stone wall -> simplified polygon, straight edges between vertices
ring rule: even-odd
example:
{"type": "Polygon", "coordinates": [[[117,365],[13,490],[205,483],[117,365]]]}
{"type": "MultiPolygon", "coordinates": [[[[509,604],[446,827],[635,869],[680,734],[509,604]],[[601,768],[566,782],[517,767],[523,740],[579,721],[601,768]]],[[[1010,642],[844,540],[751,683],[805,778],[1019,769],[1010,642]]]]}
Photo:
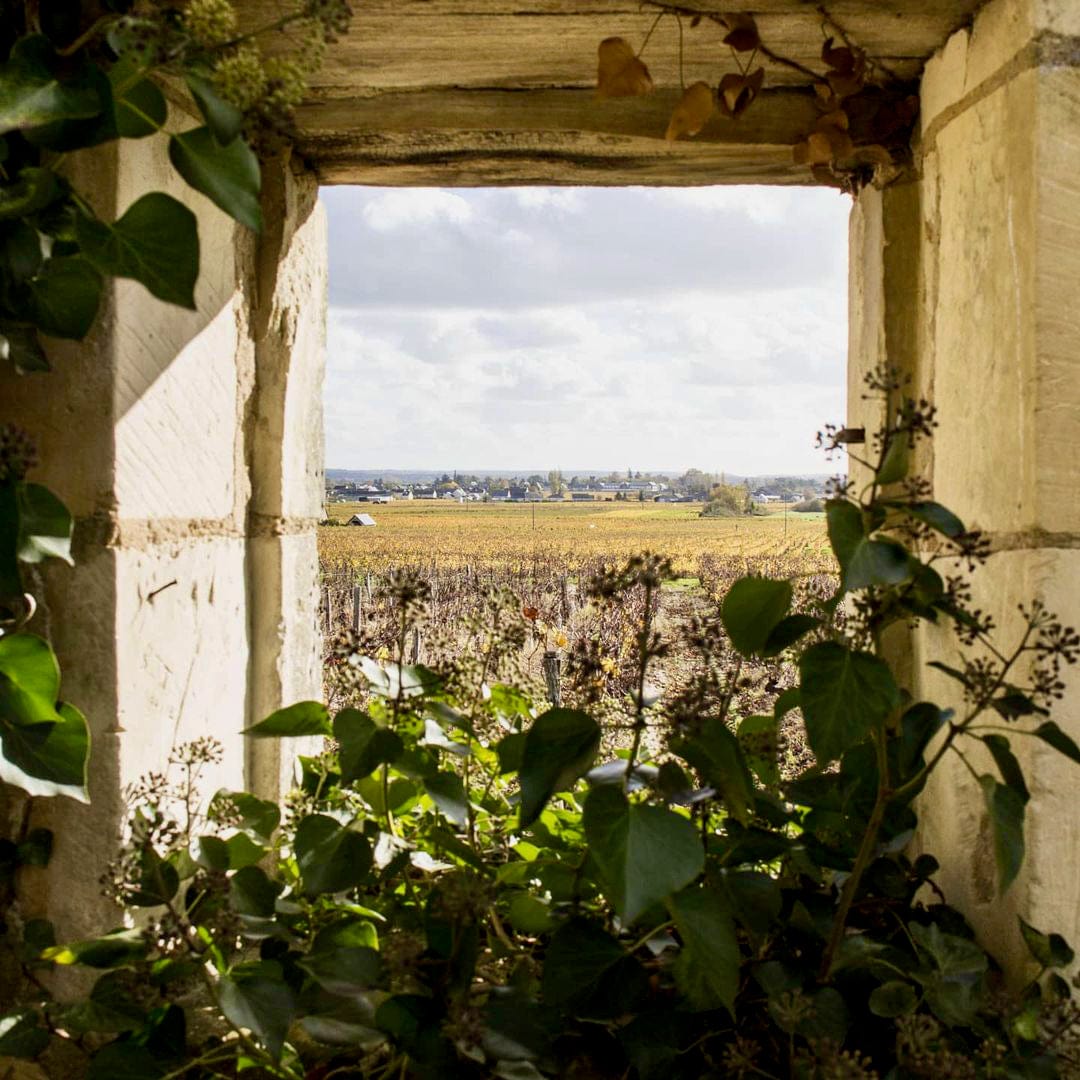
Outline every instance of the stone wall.
{"type": "Polygon", "coordinates": [[[122,789],[148,771],[162,769],[173,745],[210,734],[224,743],[224,760],[202,778],[206,795],[225,785],[275,793],[281,768],[275,747],[247,746],[238,731],[283,703],[321,695],[314,530],[322,494],[322,382],[325,310],[325,223],[312,176],[282,159],[264,168],[264,234],[257,240],[179,180],[168,164],[163,139],[154,138],[78,155],[75,181],[105,215],[118,215],[146,189],[169,191],[197,213],[202,257],[195,313],[165,305],[132,281],[115,281],[90,339],[86,344],[48,343],[54,372],[17,381],[13,414],[39,439],[44,465],[38,476],[63,498],[76,517],[76,567],[48,567],[42,605],[30,628],[51,637],[61,662],[63,695],[85,710],[92,733],[90,807],[62,799],[34,801],[31,822],[54,828],[57,848],[49,871],[24,870],[21,886],[25,915],[48,914],[62,937],[79,936],[117,921],[99,895],[98,877],[115,844],[123,813],[122,789]]]}
{"type": "MultiPolygon", "coordinates": [[[[932,397],[939,410],[940,429],[920,464],[938,499],[988,534],[995,554],[976,578],[976,604],[993,615],[1006,645],[1017,638],[1019,604],[1039,597],[1069,624],[1080,625],[1080,349],[1080,34],[1080,6],[1070,0],[991,0],[969,29],[955,34],[927,66],[922,85],[923,111],[918,145],[919,179],[901,187],[861,194],[852,217],[851,423],[874,425],[876,408],[858,399],[861,374],[883,359],[911,376],[913,389],[932,397]]],[[[957,758],[941,771],[923,799],[924,845],[950,858],[942,883],[950,900],[966,911],[998,957],[1018,972],[1026,956],[1016,931],[1015,914],[1080,942],[1080,817],[1074,796],[1080,769],[1034,740],[1012,739],[1030,774],[1026,866],[1001,907],[995,907],[994,859],[979,788],[957,758]]],[[[956,649],[945,635],[930,631],[907,643],[916,684],[940,701],[955,697],[955,684],[929,677],[926,660],[952,660],[956,649]]],[[[1080,740],[1080,678],[1074,675],[1055,720],[1080,740]]]]}

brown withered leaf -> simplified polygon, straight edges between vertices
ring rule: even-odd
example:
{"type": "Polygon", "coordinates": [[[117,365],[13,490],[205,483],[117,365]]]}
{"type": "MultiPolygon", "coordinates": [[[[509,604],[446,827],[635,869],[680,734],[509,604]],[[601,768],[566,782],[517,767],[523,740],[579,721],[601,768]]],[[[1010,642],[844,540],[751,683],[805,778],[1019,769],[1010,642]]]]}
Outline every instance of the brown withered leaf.
{"type": "Polygon", "coordinates": [[[852,49],[844,46],[834,47],[834,38],[830,37],[823,43],[822,54],[822,61],[835,72],[844,75],[849,75],[854,72],[856,65],[856,54],[852,49]]]}
{"type": "Polygon", "coordinates": [[[646,66],[635,54],[630,44],[622,37],[610,37],[601,42],[598,49],[597,95],[603,97],[635,96],[652,92],[654,84],[646,66]]]}
{"type": "Polygon", "coordinates": [[[669,141],[673,141],[682,135],[694,136],[700,132],[712,115],[715,108],[715,101],[711,86],[702,80],[687,88],[672,114],[665,137],[669,141]]]}
{"type": "Polygon", "coordinates": [[[721,111],[730,118],[735,118],[745,111],[753,102],[761,91],[764,82],[765,70],[761,67],[747,76],[732,73],[723,77],[719,85],[718,104],[721,111]]]}
{"type": "Polygon", "coordinates": [[[841,99],[851,96],[860,92],[865,84],[863,76],[847,75],[833,72],[827,76],[829,84],[836,98],[841,99]]]}
{"type": "Polygon", "coordinates": [[[738,52],[751,51],[759,47],[761,40],[754,17],[746,12],[732,15],[725,16],[725,21],[729,28],[729,32],[722,41],[738,52]]]}
{"type": "Polygon", "coordinates": [[[809,164],[809,145],[807,140],[803,140],[793,146],[792,151],[794,164],[802,166],[809,164]]]}
{"type": "Polygon", "coordinates": [[[850,124],[850,120],[848,115],[844,110],[837,109],[823,115],[819,120],[817,126],[820,127],[831,126],[839,128],[845,131],[849,130],[850,124]]]}
{"type": "Polygon", "coordinates": [[[806,142],[806,161],[801,163],[812,165],[827,165],[832,163],[834,159],[834,154],[831,141],[826,133],[821,131],[814,131],[809,136],[806,142]]]}
{"type": "Polygon", "coordinates": [[[699,14],[696,14],[691,18],[690,23],[690,28],[695,28],[701,24],[703,16],[699,14]]]}

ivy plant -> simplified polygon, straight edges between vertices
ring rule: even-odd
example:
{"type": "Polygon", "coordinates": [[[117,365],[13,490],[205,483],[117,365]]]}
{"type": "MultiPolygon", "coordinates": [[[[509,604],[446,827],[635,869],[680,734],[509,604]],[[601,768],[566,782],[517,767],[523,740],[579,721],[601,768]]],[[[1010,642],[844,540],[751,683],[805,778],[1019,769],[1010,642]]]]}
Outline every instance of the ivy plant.
{"type": "Polygon", "coordinates": [[[909,853],[922,790],[947,757],[969,771],[993,841],[999,891],[1009,890],[1023,861],[1025,810],[1032,797],[1015,744],[1036,739],[1080,764],[1080,748],[1048,716],[1080,639],[1036,604],[1025,610],[1019,640],[1004,649],[970,599],[965,571],[985,558],[985,544],[907,475],[911,447],[934,426],[927,403],[905,402],[878,438],[864,491],[839,482],[826,514],[839,571],[835,593],[820,599],[799,594],[794,583],[751,575],[735,582],[697,633],[705,655],[724,647],[735,657],[720,681],[693,681],[666,702],[649,689],[649,669],[666,648],[650,598],[668,572],[664,560],[646,555],[599,576],[590,589],[598,606],[644,594],[635,640],[638,677],[619,711],[544,706],[501,678],[522,641],[498,596],[476,617],[489,633],[478,654],[433,669],[405,661],[423,588],[404,578],[394,587],[400,639],[384,660],[348,655],[368,686],[364,708],[296,703],[246,730],[248,739],[322,739],[297,759],[297,787],[281,807],[243,792],[221,792],[198,814],[198,771],[219,752],[209,740],[176,753],[172,781],[156,776],[134,792],[126,844],[107,875],[112,896],[142,917],[128,927],[76,942],[58,942],[50,925],[29,923],[18,946],[26,978],[21,1006],[0,1020],[0,1053],[33,1058],[73,1044],[91,1078],[229,1077],[249,1068],[274,1077],[630,1077],[1053,1077],[1073,1075],[1080,1061],[1080,1017],[1066,973],[1075,956],[1061,935],[1019,920],[1014,931],[1031,956],[1029,982],[1009,992],[996,959],[936,883],[937,859],[909,853]],[[917,697],[898,675],[882,642],[897,623],[951,626],[962,661],[940,669],[957,683],[956,707],[917,697]],[[792,663],[797,680],[764,715],[738,714],[740,671],[770,655],[792,663]],[[85,967],[97,975],[86,1001],[57,1003],[42,991],[41,973],[57,965],[85,967]],[[780,732],[801,726],[816,760],[794,771],[778,762],[780,732]]]}

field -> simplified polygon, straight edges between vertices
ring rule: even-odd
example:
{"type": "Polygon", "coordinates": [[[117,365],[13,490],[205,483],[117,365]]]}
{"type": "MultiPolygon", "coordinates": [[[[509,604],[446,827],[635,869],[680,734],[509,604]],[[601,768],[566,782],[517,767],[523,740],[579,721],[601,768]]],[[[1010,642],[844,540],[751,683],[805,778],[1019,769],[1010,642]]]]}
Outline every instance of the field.
{"type": "Polygon", "coordinates": [[[700,505],[608,502],[582,503],[501,504],[430,502],[398,502],[385,505],[332,504],[330,520],[343,522],[358,510],[370,512],[378,524],[373,528],[328,526],[319,531],[320,557],[325,565],[350,564],[357,572],[381,574],[393,568],[421,565],[452,569],[497,567],[509,571],[522,571],[529,565],[561,564],[570,574],[598,559],[620,560],[646,550],[668,556],[680,578],[698,578],[702,557],[742,558],[752,562],[799,559],[823,570],[831,566],[822,515],[775,512],[758,518],[701,518],[700,505]]]}
{"type": "MultiPolygon", "coordinates": [[[[627,590],[616,602],[596,604],[589,586],[597,574],[647,550],[670,558],[675,576],[653,598],[654,625],[670,646],[649,677],[669,698],[690,686],[709,664],[694,646],[693,627],[712,613],[733,580],[749,572],[796,579],[799,605],[831,593],[836,584],[823,516],[776,512],[761,517],[701,518],[699,505],[605,502],[582,504],[464,504],[405,501],[386,505],[332,505],[331,520],[343,522],[359,509],[372,514],[376,527],[322,526],[319,531],[327,693],[333,704],[360,703],[346,656],[355,651],[382,657],[403,654],[407,661],[444,665],[487,648],[485,624],[508,615],[519,625],[512,678],[544,694],[544,656],[560,658],[563,702],[581,701],[597,690],[609,704],[624,701],[634,679],[634,644],[645,611],[640,588],[627,590]],[[403,614],[391,581],[402,570],[421,581],[426,598],[424,617],[405,641],[402,637],[403,614]],[[501,615],[493,605],[495,596],[505,606],[501,615]]],[[[793,673],[780,658],[743,670],[738,694],[744,715],[771,708],[771,699],[792,681],[793,673]]],[[[789,753],[794,753],[800,740],[791,738],[789,753]]]]}

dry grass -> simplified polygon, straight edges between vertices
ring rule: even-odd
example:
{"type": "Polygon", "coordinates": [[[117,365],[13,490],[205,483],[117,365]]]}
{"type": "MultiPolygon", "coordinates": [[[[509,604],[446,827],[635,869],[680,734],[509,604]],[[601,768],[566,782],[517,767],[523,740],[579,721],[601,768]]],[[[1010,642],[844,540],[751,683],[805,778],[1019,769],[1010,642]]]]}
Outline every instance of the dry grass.
{"type": "Polygon", "coordinates": [[[753,518],[701,518],[699,505],[603,502],[576,504],[452,504],[448,502],[397,502],[386,505],[335,504],[330,507],[331,520],[343,522],[356,511],[369,511],[378,523],[374,528],[324,527],[319,530],[320,557],[324,565],[350,563],[359,571],[379,573],[394,567],[434,564],[449,568],[498,566],[504,569],[524,569],[531,563],[560,563],[570,572],[598,558],[619,560],[648,549],[670,557],[678,574],[697,578],[701,556],[746,558],[748,564],[763,561],[799,562],[804,570],[827,572],[831,567],[823,516],[775,513],[753,518]]]}

